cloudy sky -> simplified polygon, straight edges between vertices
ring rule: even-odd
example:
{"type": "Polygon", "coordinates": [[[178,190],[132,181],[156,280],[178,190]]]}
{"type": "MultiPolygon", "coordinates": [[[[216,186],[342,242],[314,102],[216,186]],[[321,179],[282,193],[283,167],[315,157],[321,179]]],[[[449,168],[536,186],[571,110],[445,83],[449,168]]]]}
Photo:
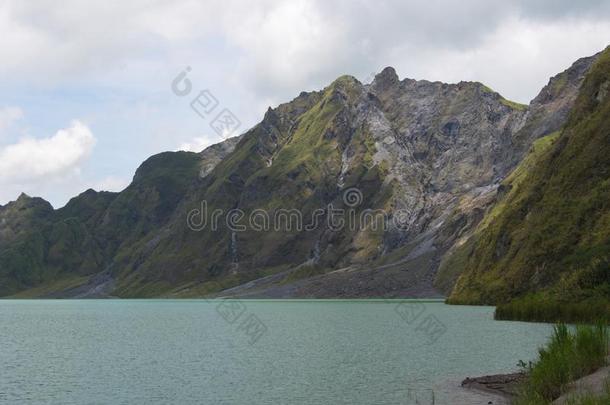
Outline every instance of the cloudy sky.
{"type": "Polygon", "coordinates": [[[0,0],[0,205],[16,198],[21,192],[46,198],[57,208],[85,189],[120,190],[128,184],[138,164],[151,155],[166,150],[199,150],[222,139],[210,125],[217,114],[229,109],[241,123],[237,131],[245,130],[259,121],[266,108],[291,99],[304,90],[321,89],[339,75],[350,74],[365,82],[388,64],[395,67],[400,77],[447,81],[474,80],[483,82],[508,98],[527,104],[552,75],[567,68],[577,58],[593,54],[610,44],[610,2],[602,0],[496,1],[488,0],[360,1],[352,0],[230,1],[160,0],[80,1],[22,0],[0,0]],[[182,97],[172,90],[173,79],[189,67],[190,92],[182,97]],[[200,115],[189,104],[197,97],[200,115]]]}

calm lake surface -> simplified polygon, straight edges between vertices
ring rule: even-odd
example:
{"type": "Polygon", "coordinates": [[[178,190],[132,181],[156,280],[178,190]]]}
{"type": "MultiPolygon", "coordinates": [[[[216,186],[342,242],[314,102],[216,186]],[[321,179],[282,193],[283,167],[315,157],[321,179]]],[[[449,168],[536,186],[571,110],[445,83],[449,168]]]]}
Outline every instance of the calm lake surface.
{"type": "Polygon", "coordinates": [[[200,404],[393,404],[430,403],[433,395],[436,404],[459,404],[463,392],[458,383],[465,377],[515,370],[517,361],[534,359],[538,348],[552,331],[550,325],[492,321],[493,307],[447,306],[440,302],[416,301],[248,300],[244,301],[170,300],[2,300],[0,304],[0,403],[113,404],[195,403],[200,404]]]}

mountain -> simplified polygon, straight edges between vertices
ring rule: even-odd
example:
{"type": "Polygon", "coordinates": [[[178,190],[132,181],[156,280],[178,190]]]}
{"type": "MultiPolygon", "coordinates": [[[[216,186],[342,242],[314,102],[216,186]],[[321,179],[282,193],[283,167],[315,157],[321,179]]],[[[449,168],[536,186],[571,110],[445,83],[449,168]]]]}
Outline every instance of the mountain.
{"type": "Polygon", "coordinates": [[[400,80],[392,68],[383,69],[369,85],[348,76],[340,77],[322,91],[304,92],[291,101],[267,111],[262,121],[244,134],[208,148],[201,153],[171,152],[155,155],[141,165],[129,187],[120,193],[100,193],[90,190],[71,200],[66,207],[55,211],[45,201],[24,196],[0,209],[0,294],[27,296],[116,296],[127,297],[227,295],[249,297],[297,297],[440,296],[449,291],[461,271],[436,271],[447,252],[454,253],[466,237],[476,233],[481,219],[506,188],[504,182],[531,147],[566,125],[584,77],[597,56],[582,59],[554,78],[528,106],[511,102],[479,82],[451,84],[408,79],[400,80]]]}
{"type": "MultiPolygon", "coordinates": [[[[544,298],[562,302],[577,302],[598,298],[608,301],[610,294],[610,99],[608,92],[610,85],[610,47],[600,55],[587,73],[565,126],[560,130],[537,140],[532,149],[514,172],[501,183],[494,207],[469,238],[464,238],[447,257],[439,272],[461,273],[450,297],[450,303],[465,303],[505,304],[516,297],[540,306],[544,298]]],[[[550,86],[555,87],[562,85],[563,81],[551,81],[550,86]]]]}

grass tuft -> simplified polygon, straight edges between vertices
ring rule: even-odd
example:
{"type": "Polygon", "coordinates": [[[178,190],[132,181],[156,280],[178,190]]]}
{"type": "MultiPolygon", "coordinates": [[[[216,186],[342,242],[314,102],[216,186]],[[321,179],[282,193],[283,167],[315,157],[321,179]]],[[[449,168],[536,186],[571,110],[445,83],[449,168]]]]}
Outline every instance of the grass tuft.
{"type": "Polygon", "coordinates": [[[557,325],[546,347],[539,350],[539,359],[527,369],[528,378],[516,403],[518,405],[529,405],[548,404],[562,394],[568,383],[586,375],[605,365],[608,352],[608,328],[602,323],[594,326],[577,326],[573,332],[564,324],[557,325]]]}

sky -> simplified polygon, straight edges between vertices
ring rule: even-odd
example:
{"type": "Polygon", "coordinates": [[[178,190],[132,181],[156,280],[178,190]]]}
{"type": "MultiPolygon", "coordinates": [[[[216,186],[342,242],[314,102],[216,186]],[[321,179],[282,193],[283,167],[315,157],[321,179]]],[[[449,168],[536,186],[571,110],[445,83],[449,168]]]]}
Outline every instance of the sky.
{"type": "Polygon", "coordinates": [[[453,83],[463,80],[480,81],[510,99],[527,104],[548,81],[551,76],[569,67],[576,59],[596,53],[610,44],[610,1],[543,0],[381,1],[336,0],[248,1],[140,0],[100,1],[50,0],[0,0],[0,205],[16,199],[21,192],[45,198],[58,208],[86,189],[119,191],[128,185],[139,164],[157,152],[181,150],[198,151],[229,136],[244,132],[261,120],[266,109],[295,98],[300,92],[321,89],[342,74],[351,74],[366,84],[386,66],[394,66],[400,78],[436,80],[453,83]]]}

